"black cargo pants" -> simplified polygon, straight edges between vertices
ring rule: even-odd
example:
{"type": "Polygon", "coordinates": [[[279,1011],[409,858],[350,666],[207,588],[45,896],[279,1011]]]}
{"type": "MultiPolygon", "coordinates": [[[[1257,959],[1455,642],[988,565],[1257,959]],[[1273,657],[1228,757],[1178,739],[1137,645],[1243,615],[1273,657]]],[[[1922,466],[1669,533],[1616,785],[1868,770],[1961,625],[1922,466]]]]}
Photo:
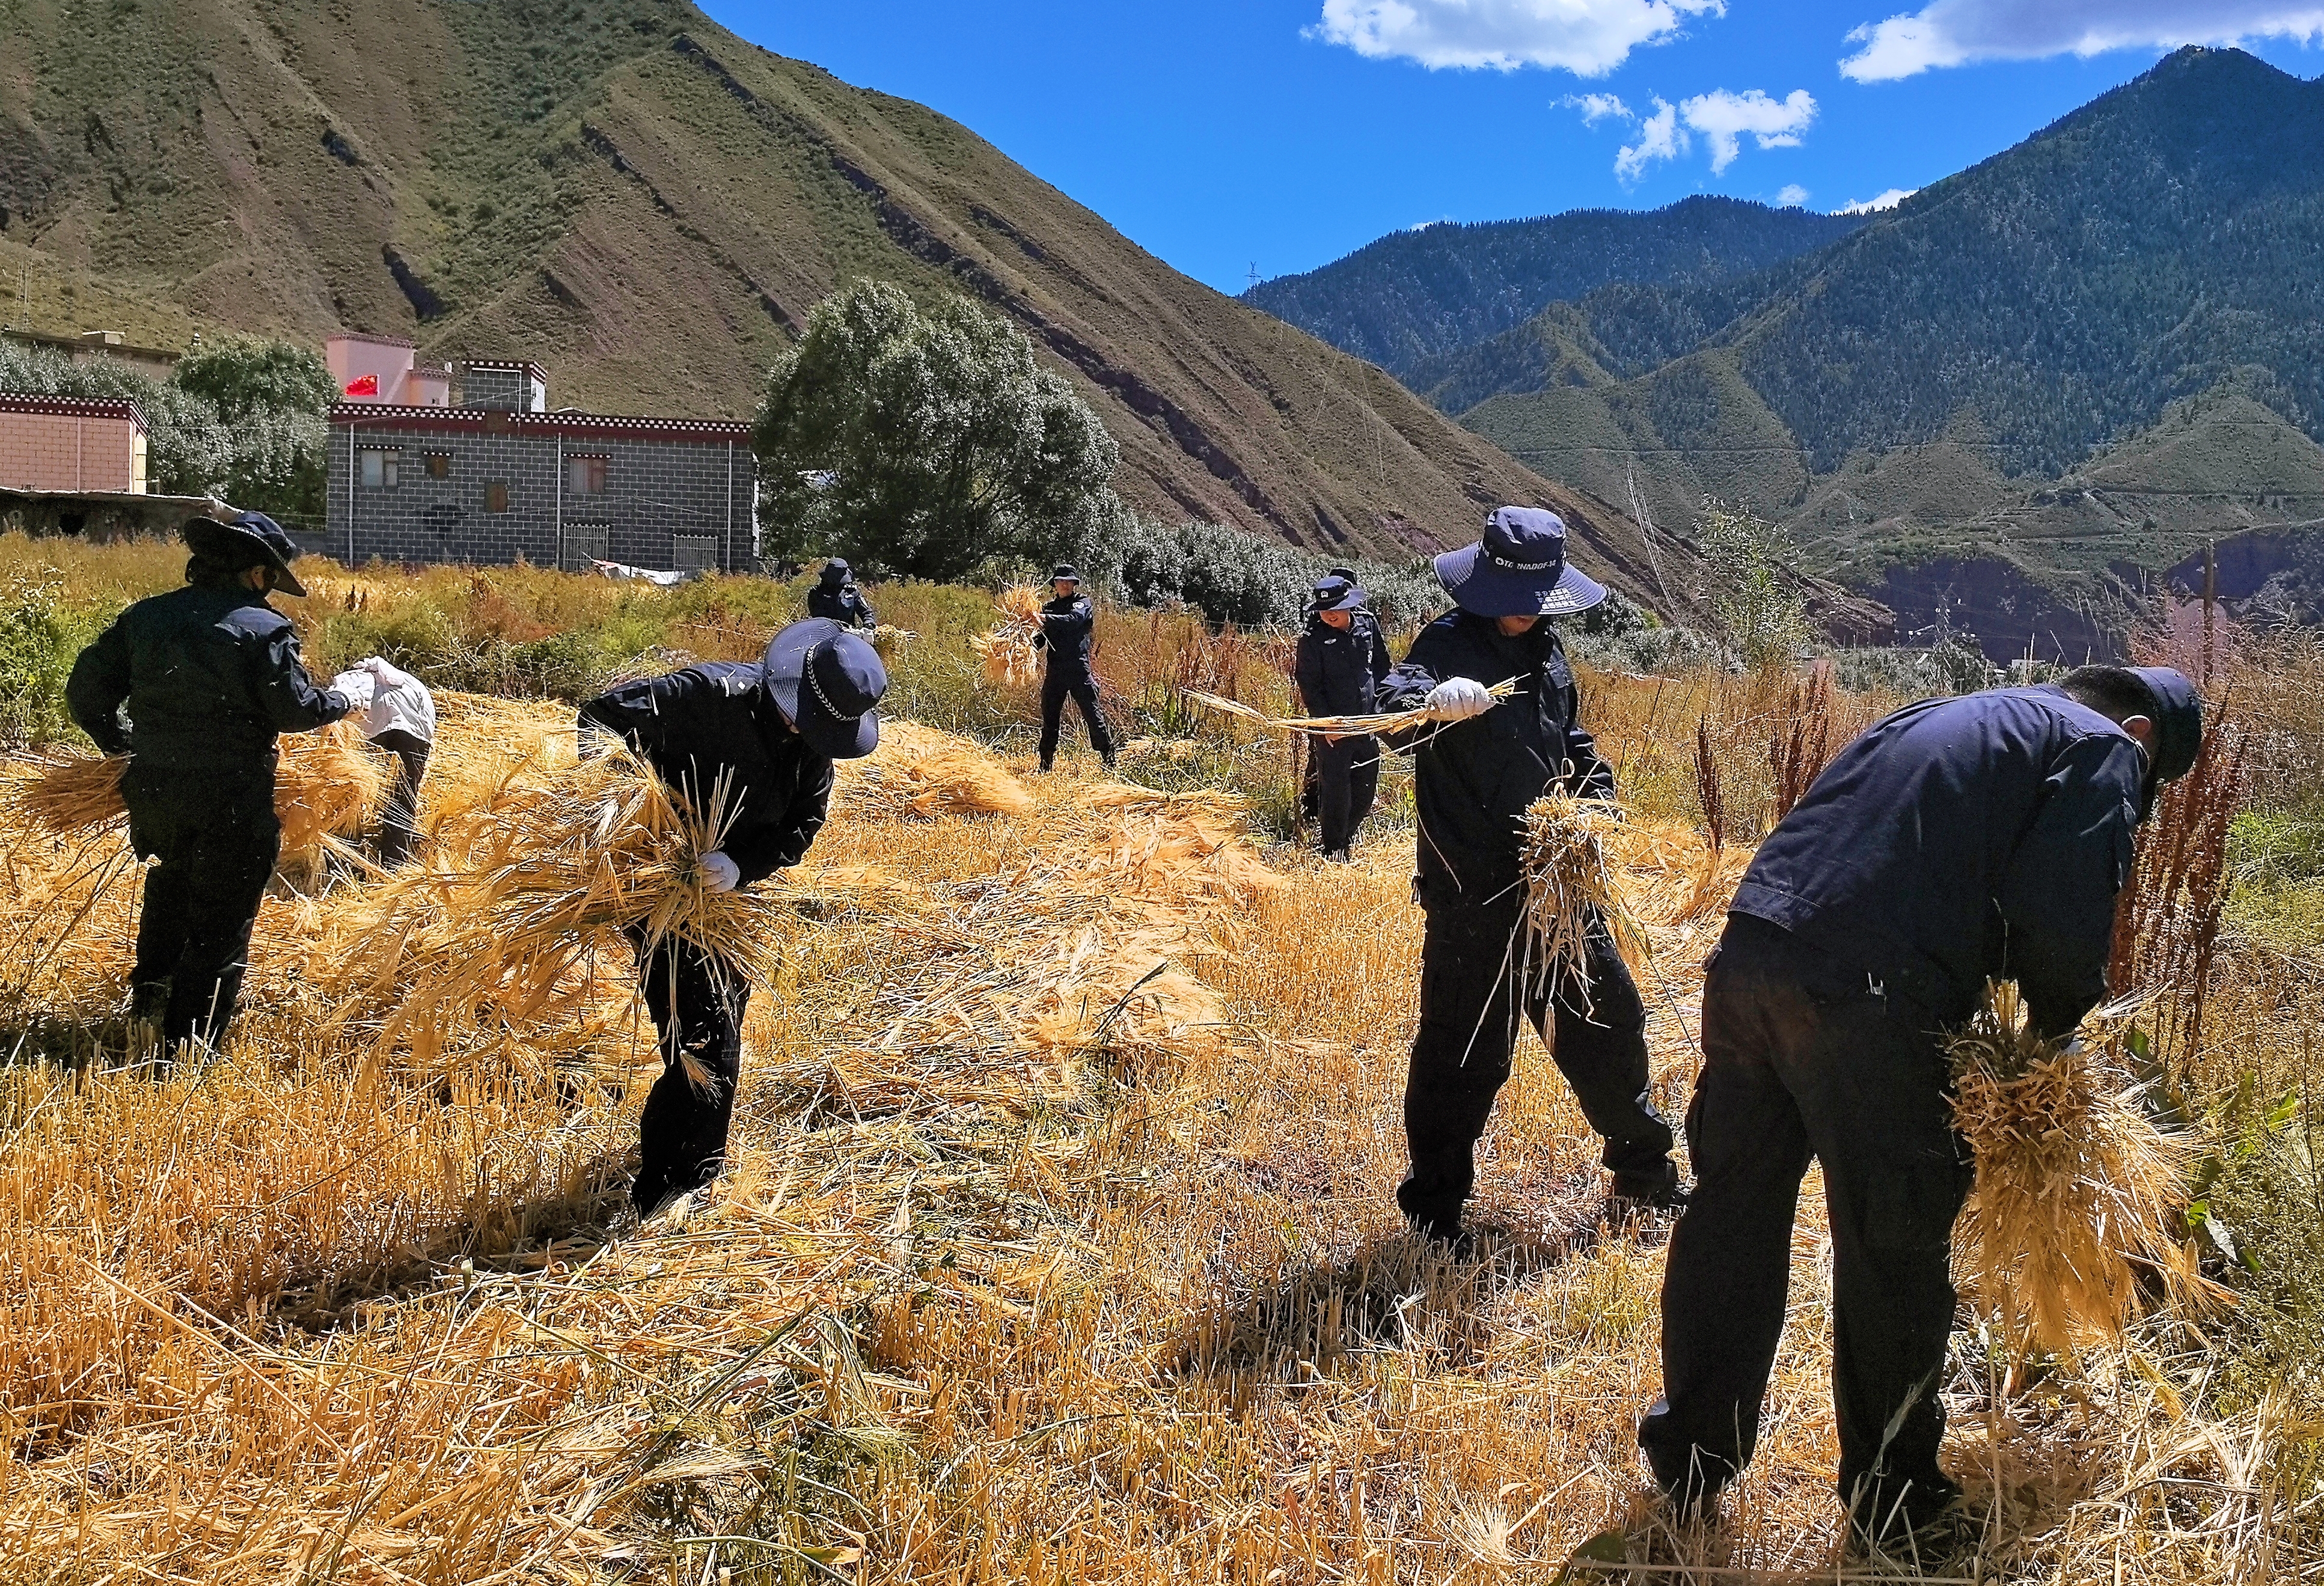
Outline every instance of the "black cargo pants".
{"type": "Polygon", "coordinates": [[[1834,1251],[1834,1405],[1840,1446],[1840,1490],[1861,1529],[1887,1534],[1924,1522],[1958,1493],[1936,1463],[1946,1417],[1938,1396],[1958,1299],[1950,1276],[1950,1231],[1973,1181],[1973,1157],[1952,1129],[1946,1066],[1932,1018],[1913,1003],[1883,993],[1873,980],[1751,917],[1733,916],[1709,971],[1702,1010],[1704,1063],[1688,1114],[1686,1133],[1697,1186],[1673,1234],[1662,1300],[1665,1396],[1642,1424],[1640,1440],[1665,1489],[1686,1502],[1710,1499],[1752,1457],[1765,1392],[1784,1322],[1796,1194],[1811,1157],[1821,1162],[1834,1251]]]}
{"type": "Polygon", "coordinates": [[[418,815],[420,789],[431,752],[430,742],[401,729],[390,729],[372,740],[374,746],[391,752],[396,758],[398,771],[383,808],[376,845],[380,864],[391,870],[408,862],[418,839],[418,815]]]}
{"type": "Polygon", "coordinates": [[[1317,811],[1322,848],[1326,853],[1349,849],[1377,798],[1381,750],[1376,738],[1357,734],[1328,742],[1318,737],[1310,741],[1310,759],[1314,767],[1317,784],[1317,811]]]}
{"type": "Polygon", "coordinates": [[[740,968],[673,936],[648,950],[640,945],[642,992],[655,1023],[665,1071],[650,1092],[641,1120],[641,1164],[631,1197],[641,1217],[650,1214],[669,1197],[712,1184],[724,1168],[742,1060],[742,1028],[751,989],[740,968]],[[698,1073],[688,1075],[688,1058],[698,1073]]]}
{"type": "Polygon", "coordinates": [[[146,872],[131,982],[133,1015],[159,1020],[159,1036],[168,1047],[190,1039],[218,1042],[234,1015],[248,967],[250,938],[281,848],[271,767],[245,772],[182,771],[133,762],[121,784],[135,853],[152,862],[146,872]]]}
{"type": "Polygon", "coordinates": [[[1554,998],[1538,983],[1517,991],[1517,909],[1510,906],[1430,909],[1424,943],[1419,1016],[1404,1107],[1411,1167],[1397,1191],[1398,1206],[1423,1232],[1448,1239],[1456,1233],[1474,1181],[1473,1148],[1484,1132],[1497,1093],[1509,1076],[1519,1010],[1542,1035],[1592,1128],[1605,1141],[1602,1159],[1622,1193],[1648,1194],[1674,1180],[1672,1130],[1650,1102],[1644,1006],[1632,976],[1601,927],[1590,936],[1587,989],[1568,976],[1554,998]]]}
{"type": "Polygon", "coordinates": [[[1052,764],[1058,745],[1064,705],[1069,696],[1074,702],[1087,728],[1093,748],[1110,763],[1115,748],[1110,730],[1101,712],[1097,690],[1093,676],[1085,670],[1069,670],[1053,664],[1045,669],[1042,688],[1042,718],[1038,749],[1040,764],[1046,769],[1052,764]]]}

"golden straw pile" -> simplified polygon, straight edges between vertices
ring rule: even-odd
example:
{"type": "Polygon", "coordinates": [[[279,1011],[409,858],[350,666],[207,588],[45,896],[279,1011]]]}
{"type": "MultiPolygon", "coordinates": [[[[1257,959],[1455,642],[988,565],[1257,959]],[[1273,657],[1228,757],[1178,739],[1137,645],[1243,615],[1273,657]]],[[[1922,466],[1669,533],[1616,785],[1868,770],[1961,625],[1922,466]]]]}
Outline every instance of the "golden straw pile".
{"type": "MultiPolygon", "coordinates": [[[[318,732],[281,736],[274,800],[284,854],[294,858],[317,855],[329,839],[357,836],[365,831],[384,794],[388,783],[381,758],[368,748],[352,723],[340,722],[318,732]]],[[[60,753],[35,761],[5,783],[5,800],[14,820],[54,836],[92,835],[125,822],[127,812],[119,788],[129,758],[60,753]]]]}
{"type": "Polygon", "coordinates": [[[764,886],[719,892],[706,885],[700,857],[718,848],[731,817],[728,787],[713,786],[695,811],[624,747],[617,744],[576,764],[510,781],[472,823],[466,853],[437,854],[430,867],[399,872],[341,909],[345,945],[338,986],[362,1007],[384,991],[395,1004],[380,1029],[383,1043],[406,1037],[420,1049],[432,1047],[447,1029],[473,1025],[488,1009],[496,1023],[539,1019],[596,949],[608,947],[626,956],[633,941],[647,950],[673,938],[706,950],[759,984],[770,982],[780,956],[779,902],[764,886]]]}
{"type": "Polygon", "coordinates": [[[883,723],[880,745],[872,756],[842,764],[835,801],[837,813],[890,819],[925,819],[947,815],[976,816],[1026,815],[1036,802],[1019,779],[991,756],[967,740],[907,722],[890,721],[883,723]]]}
{"type": "Polygon", "coordinates": [[[1955,1124],[1976,1151],[1976,1186],[1960,1225],[1959,1257],[1978,1302],[1995,1315],[2011,1341],[2064,1355],[2090,1342],[2116,1342],[2139,1308],[2141,1272],[2157,1273],[2172,1299],[2198,1306],[2218,1296],[2177,1234],[2190,1155],[2188,1141],[2157,1129],[2140,1107],[2137,1089],[2107,1070],[2107,1056],[2124,1032],[2104,1010],[2091,1018],[2081,1038],[2045,1040],[2034,1033],[2015,982],[1989,984],[1986,1005],[1948,1045],[1955,1089],[1955,1124]]]}
{"type": "Polygon", "coordinates": [[[1641,965],[1651,952],[1646,932],[1618,885],[1609,851],[1627,825],[1621,807],[1607,800],[1575,798],[1555,788],[1529,806],[1524,817],[1522,860],[1524,884],[1522,972],[1528,982],[1545,982],[1553,997],[1569,973],[1587,996],[1587,953],[1590,936],[1602,925],[1628,962],[1641,965]]]}
{"type": "MultiPolygon", "coordinates": [[[[1276,718],[1238,701],[1196,689],[1185,689],[1185,696],[1204,706],[1276,731],[1328,736],[1350,736],[1405,732],[1430,724],[1437,719],[1425,707],[1397,712],[1338,716],[1276,718]]],[[[1516,679],[1507,679],[1487,689],[1496,702],[1507,699],[1517,692],[1516,679]]]]}
{"type": "Polygon", "coordinates": [[[1044,601],[1042,591],[1033,586],[1020,586],[1003,590],[995,599],[1003,621],[985,633],[973,636],[969,643],[980,659],[984,680],[994,687],[1022,687],[1038,680],[1043,650],[1037,641],[1042,634],[1041,610],[1044,601]]]}

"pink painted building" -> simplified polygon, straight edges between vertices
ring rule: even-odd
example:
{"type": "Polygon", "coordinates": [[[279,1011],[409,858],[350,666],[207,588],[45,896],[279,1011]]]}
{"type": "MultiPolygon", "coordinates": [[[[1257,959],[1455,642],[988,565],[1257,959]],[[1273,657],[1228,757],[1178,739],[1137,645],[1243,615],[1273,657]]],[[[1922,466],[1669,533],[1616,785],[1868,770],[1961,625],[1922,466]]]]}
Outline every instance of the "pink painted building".
{"type": "Polygon", "coordinates": [[[44,492],[144,493],[147,488],[148,430],[141,410],[127,401],[8,394],[0,394],[0,487],[44,492]]]}
{"type": "Polygon", "coordinates": [[[326,339],[326,363],[345,402],[416,407],[446,407],[450,401],[450,373],[445,366],[415,364],[415,344],[402,338],[340,333],[326,339]]]}

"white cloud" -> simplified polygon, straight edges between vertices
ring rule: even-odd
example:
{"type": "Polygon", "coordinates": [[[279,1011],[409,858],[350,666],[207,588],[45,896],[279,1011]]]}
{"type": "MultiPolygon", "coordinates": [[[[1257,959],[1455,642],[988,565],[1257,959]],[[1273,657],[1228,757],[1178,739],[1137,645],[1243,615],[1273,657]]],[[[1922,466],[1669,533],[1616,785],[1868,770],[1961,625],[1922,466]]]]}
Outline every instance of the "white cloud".
{"type": "Polygon", "coordinates": [[[1654,115],[1643,119],[1638,143],[1620,148],[1613,168],[1618,179],[1626,182],[1635,182],[1655,159],[1672,159],[1687,151],[1691,145],[1687,133],[1678,127],[1678,108],[1655,96],[1654,115]]]}
{"type": "Polygon", "coordinates": [[[1432,69],[1460,68],[1512,70],[1527,66],[1562,69],[1584,77],[1600,76],[1620,65],[1634,48],[1667,41],[1691,15],[1724,14],[1726,0],[1323,0],[1322,16],[1307,34],[1374,59],[1409,59],[1432,69]]]}
{"type": "Polygon", "coordinates": [[[1858,50],[1839,64],[1844,76],[1864,82],[1904,78],[1927,69],[1987,60],[2025,60],[2070,53],[2086,57],[2114,49],[2228,43],[2264,36],[2311,40],[2324,35],[2324,6],[2316,0],[1932,0],[1920,11],[1859,26],[1846,36],[1858,50]]]}
{"type": "Polygon", "coordinates": [[[1814,99],[1803,89],[1795,90],[1780,102],[1757,88],[1738,95],[1723,88],[1683,100],[1678,109],[1688,128],[1704,136],[1711,149],[1712,172],[1722,173],[1738,155],[1740,136],[1754,135],[1760,149],[1799,146],[1801,134],[1812,122],[1818,110],[1814,99]]]}
{"type": "Polygon", "coordinates": [[[1777,207],[1791,207],[1803,206],[1811,195],[1808,189],[1795,183],[1786,185],[1779,190],[1775,200],[1777,207]]]}
{"type": "Polygon", "coordinates": [[[1609,117],[1627,122],[1637,121],[1637,115],[1619,97],[1612,94],[1591,93],[1579,96],[1570,96],[1557,102],[1561,107],[1580,109],[1585,126],[1593,126],[1600,121],[1609,117]]]}
{"type": "Polygon", "coordinates": [[[1853,200],[1841,206],[1831,213],[1841,215],[1866,214],[1893,209],[1904,199],[1913,196],[1918,189],[1904,189],[1892,188],[1868,200],[1853,200]]]}

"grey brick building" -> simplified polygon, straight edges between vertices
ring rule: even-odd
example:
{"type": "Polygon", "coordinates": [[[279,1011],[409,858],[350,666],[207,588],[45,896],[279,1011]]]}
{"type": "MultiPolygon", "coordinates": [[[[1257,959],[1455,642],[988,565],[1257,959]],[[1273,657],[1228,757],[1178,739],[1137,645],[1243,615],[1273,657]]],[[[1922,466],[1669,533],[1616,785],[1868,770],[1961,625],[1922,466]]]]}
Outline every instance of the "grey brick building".
{"type": "Polygon", "coordinates": [[[350,401],[331,408],[325,547],[354,566],[371,560],[585,567],[595,558],[649,567],[756,571],[755,464],[742,422],[543,411],[546,379],[535,364],[479,361],[462,365],[462,406],[415,407],[350,401]]]}

